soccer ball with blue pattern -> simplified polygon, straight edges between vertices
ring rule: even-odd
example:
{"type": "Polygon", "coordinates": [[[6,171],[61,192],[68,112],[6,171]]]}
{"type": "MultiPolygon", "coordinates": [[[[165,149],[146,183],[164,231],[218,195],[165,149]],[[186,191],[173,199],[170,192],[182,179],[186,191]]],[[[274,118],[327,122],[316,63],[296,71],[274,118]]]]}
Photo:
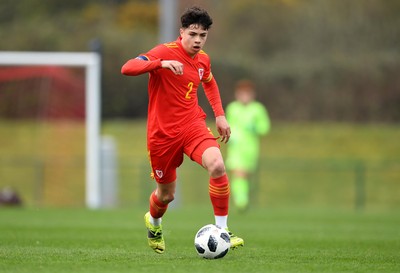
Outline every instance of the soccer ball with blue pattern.
{"type": "Polygon", "coordinates": [[[230,248],[230,237],[227,231],[216,226],[217,225],[209,224],[199,229],[201,230],[196,233],[194,241],[196,250],[199,256],[208,259],[216,259],[224,257],[228,252],[230,248]]]}

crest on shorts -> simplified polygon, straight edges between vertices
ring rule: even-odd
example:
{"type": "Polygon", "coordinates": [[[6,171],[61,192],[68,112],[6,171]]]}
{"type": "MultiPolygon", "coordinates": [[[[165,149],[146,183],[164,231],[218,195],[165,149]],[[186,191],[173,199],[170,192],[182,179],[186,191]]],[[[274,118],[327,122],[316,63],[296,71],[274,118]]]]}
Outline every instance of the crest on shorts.
{"type": "Polygon", "coordinates": [[[161,170],[155,170],[155,172],[158,178],[162,178],[163,176],[163,171],[161,170]]]}
{"type": "Polygon", "coordinates": [[[204,69],[203,68],[199,68],[198,71],[200,80],[202,80],[204,73],[204,69]]]}

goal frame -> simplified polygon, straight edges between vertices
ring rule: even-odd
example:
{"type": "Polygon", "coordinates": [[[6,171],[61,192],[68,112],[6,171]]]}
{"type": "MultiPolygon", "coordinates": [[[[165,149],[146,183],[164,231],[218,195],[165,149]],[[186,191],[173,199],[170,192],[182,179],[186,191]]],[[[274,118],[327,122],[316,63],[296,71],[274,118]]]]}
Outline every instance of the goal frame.
{"type": "Polygon", "coordinates": [[[100,154],[100,118],[101,109],[100,105],[101,83],[101,59],[100,54],[93,52],[41,52],[27,51],[23,52],[13,51],[0,51],[0,65],[20,66],[24,65],[39,66],[51,65],[56,66],[85,67],[85,98],[86,103],[85,107],[86,117],[86,162],[85,202],[87,207],[91,209],[101,208],[100,154]]]}

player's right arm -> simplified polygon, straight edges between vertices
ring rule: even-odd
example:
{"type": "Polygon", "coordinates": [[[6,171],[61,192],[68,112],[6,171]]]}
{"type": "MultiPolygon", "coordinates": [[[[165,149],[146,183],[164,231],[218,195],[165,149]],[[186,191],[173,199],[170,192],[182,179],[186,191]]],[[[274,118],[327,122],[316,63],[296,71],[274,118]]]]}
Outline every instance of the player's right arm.
{"type": "Polygon", "coordinates": [[[140,55],[134,59],[130,59],[123,65],[121,69],[121,73],[128,76],[135,76],[143,74],[161,68],[166,68],[171,70],[174,74],[179,75],[183,75],[183,64],[177,61],[173,60],[162,60],[160,59],[150,60],[150,58],[144,55],[140,55]]]}
{"type": "Polygon", "coordinates": [[[150,60],[149,58],[144,55],[139,55],[139,56],[133,59],[128,60],[122,67],[121,69],[121,73],[128,76],[135,76],[139,75],[158,69],[162,67],[161,60],[161,59],[150,60]]]}

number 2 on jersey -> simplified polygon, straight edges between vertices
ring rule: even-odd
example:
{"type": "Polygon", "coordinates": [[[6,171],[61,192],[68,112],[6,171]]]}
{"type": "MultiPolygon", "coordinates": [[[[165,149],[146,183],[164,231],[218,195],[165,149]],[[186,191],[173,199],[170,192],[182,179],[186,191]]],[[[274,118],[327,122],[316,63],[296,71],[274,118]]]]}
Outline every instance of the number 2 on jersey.
{"type": "Polygon", "coordinates": [[[187,99],[191,99],[190,93],[192,92],[193,86],[193,82],[189,82],[188,86],[189,88],[189,89],[186,93],[185,98],[187,99]]]}

